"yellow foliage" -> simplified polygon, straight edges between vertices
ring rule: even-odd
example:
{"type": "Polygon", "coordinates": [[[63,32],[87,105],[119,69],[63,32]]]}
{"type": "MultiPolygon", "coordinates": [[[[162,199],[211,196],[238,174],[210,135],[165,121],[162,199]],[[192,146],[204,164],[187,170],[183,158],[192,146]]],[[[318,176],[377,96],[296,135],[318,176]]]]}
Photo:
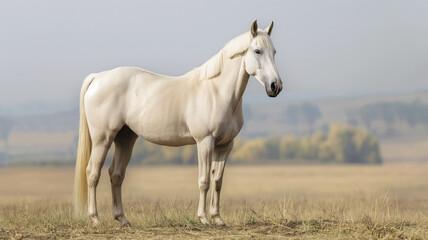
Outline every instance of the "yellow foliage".
{"type": "MultiPolygon", "coordinates": [[[[381,163],[381,158],[379,152],[379,144],[376,138],[366,131],[366,130],[344,125],[331,125],[328,133],[318,132],[311,136],[300,138],[293,136],[286,136],[282,137],[274,136],[270,136],[266,138],[259,138],[248,140],[241,139],[239,138],[235,139],[234,148],[230,156],[231,162],[251,163],[284,159],[307,160],[325,162],[350,163],[381,163]]],[[[173,147],[163,147],[144,141],[145,142],[138,141],[134,150],[134,155],[145,163],[157,164],[162,163],[172,163],[197,164],[197,152],[195,146],[173,147]]]]}
{"type": "Polygon", "coordinates": [[[197,162],[197,157],[196,146],[188,145],[187,145],[182,148],[181,156],[183,164],[192,164],[197,162]]]}
{"type": "Polygon", "coordinates": [[[293,136],[286,136],[281,139],[279,150],[280,154],[280,158],[287,158],[291,159],[296,158],[298,149],[300,148],[300,140],[293,136]]]}
{"type": "Polygon", "coordinates": [[[246,142],[238,149],[234,152],[231,158],[232,161],[240,162],[244,161],[247,162],[253,162],[257,160],[265,160],[263,159],[259,159],[265,157],[264,154],[266,153],[266,149],[264,139],[258,138],[259,139],[249,140],[246,142]]]}

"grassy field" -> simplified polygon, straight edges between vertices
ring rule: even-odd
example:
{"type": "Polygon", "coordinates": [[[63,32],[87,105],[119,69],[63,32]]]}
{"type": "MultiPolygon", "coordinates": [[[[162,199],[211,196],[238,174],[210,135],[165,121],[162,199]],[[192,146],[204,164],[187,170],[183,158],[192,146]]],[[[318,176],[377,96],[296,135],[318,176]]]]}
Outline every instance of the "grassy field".
{"type": "Polygon", "coordinates": [[[199,224],[196,216],[198,191],[196,167],[171,166],[167,167],[131,167],[128,171],[123,188],[125,213],[133,226],[123,228],[111,218],[110,186],[107,172],[104,168],[98,191],[99,212],[102,225],[93,228],[86,219],[73,219],[72,214],[71,198],[74,170],[70,168],[8,168],[0,169],[0,239],[52,239],[56,238],[93,239],[218,239],[222,238],[235,239],[278,239],[282,238],[301,239],[428,239],[428,165],[387,165],[383,166],[227,166],[223,185],[221,213],[228,227],[203,226],[199,224]]]}

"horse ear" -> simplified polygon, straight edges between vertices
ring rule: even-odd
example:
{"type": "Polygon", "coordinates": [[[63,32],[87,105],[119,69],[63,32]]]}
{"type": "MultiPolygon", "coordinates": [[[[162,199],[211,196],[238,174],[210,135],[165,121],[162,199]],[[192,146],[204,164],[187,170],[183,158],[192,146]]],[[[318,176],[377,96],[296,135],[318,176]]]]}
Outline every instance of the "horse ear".
{"type": "Polygon", "coordinates": [[[254,37],[258,36],[257,35],[257,28],[258,30],[257,20],[254,20],[251,25],[251,35],[254,37]]]}
{"type": "Polygon", "coordinates": [[[274,23],[272,20],[270,24],[265,30],[265,33],[266,31],[268,35],[269,35],[270,37],[271,33],[274,23]]]}

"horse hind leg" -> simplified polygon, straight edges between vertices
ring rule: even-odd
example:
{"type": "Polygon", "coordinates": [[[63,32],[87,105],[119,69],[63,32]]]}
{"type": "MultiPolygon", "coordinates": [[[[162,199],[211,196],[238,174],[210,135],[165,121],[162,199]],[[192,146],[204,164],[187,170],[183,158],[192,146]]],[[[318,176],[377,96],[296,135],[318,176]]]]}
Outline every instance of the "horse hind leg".
{"type": "Polygon", "coordinates": [[[133,147],[137,138],[136,134],[126,126],[119,131],[114,140],[115,147],[115,151],[113,160],[109,168],[110,179],[111,183],[112,196],[113,208],[113,213],[114,219],[119,221],[123,226],[129,226],[130,224],[126,218],[124,214],[122,202],[121,189],[123,181],[125,176],[126,168],[130,160],[132,152],[133,147]]]}
{"type": "Polygon", "coordinates": [[[90,219],[95,226],[99,223],[98,216],[96,200],[96,190],[99,180],[101,172],[101,169],[103,165],[108,151],[110,147],[112,142],[111,137],[104,135],[100,136],[95,136],[97,137],[92,136],[92,149],[91,154],[86,171],[88,186],[88,214],[90,219]]]}

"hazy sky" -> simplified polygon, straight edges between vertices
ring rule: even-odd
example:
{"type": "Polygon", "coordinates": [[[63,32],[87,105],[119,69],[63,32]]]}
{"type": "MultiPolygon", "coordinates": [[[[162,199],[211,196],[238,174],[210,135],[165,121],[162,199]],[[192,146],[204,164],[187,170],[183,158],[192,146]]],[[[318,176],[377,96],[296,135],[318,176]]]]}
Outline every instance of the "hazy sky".
{"type": "MultiPolygon", "coordinates": [[[[272,38],[277,50],[277,66],[287,89],[278,97],[284,101],[289,96],[347,95],[362,93],[369,93],[410,91],[428,88],[428,1],[340,1],[138,1],[12,1],[0,0],[0,105],[18,105],[41,102],[77,106],[79,92],[82,81],[87,74],[125,65],[136,66],[167,75],[180,75],[200,65],[222,48],[227,41],[248,30],[253,19],[258,19],[260,28],[265,28],[271,20],[275,21],[272,38]]],[[[265,96],[264,90],[255,79],[251,79],[246,99],[258,99],[265,96]]]]}

